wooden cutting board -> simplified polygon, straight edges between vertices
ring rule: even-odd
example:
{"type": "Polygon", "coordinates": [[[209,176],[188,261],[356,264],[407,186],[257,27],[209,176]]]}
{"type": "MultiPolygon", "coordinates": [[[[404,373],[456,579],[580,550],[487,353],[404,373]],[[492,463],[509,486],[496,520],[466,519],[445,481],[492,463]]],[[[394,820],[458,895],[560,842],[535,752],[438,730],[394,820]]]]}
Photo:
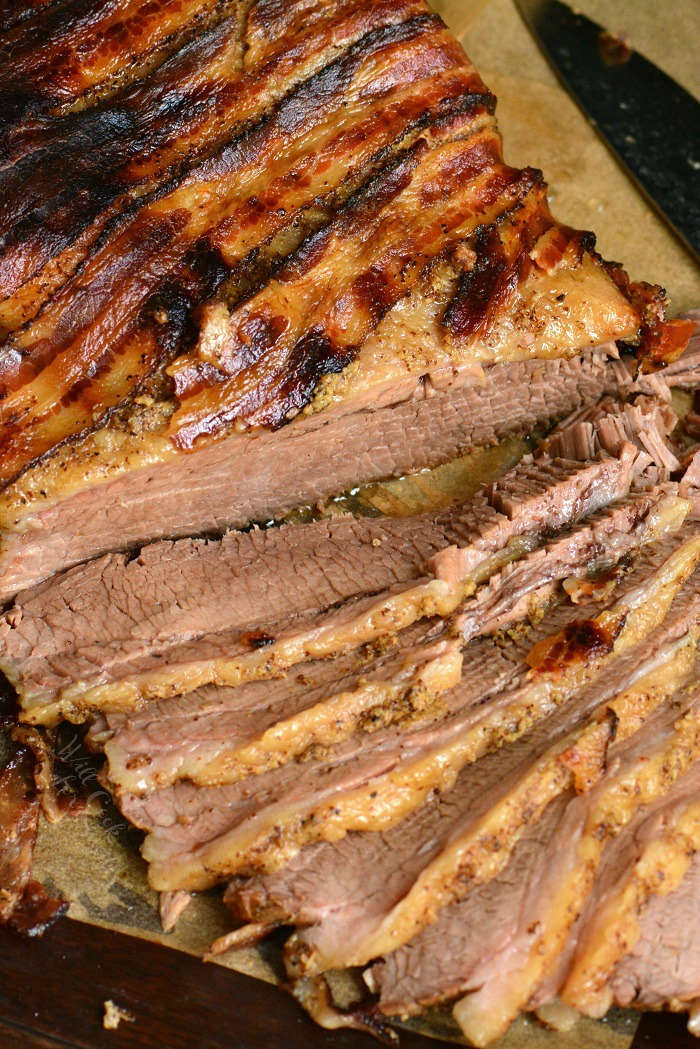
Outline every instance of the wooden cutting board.
{"type": "MultiPolygon", "coordinates": [[[[282,991],[249,977],[205,964],[180,952],[117,933],[65,920],[30,947],[15,934],[0,929],[0,1049],[378,1049],[378,1041],[354,1031],[321,1031],[282,991]],[[134,1022],[122,1022],[116,1030],[105,1030],[102,1024],[106,999],[133,1013],[134,1022]]],[[[647,1015],[643,1018],[630,1049],[697,1049],[697,1041],[688,1034],[681,1017],[647,1015]]],[[[436,1049],[436,1042],[408,1031],[401,1034],[401,1049],[436,1049]]],[[[575,1049],[592,1049],[586,1042],[579,1042],[575,1049]]]]}

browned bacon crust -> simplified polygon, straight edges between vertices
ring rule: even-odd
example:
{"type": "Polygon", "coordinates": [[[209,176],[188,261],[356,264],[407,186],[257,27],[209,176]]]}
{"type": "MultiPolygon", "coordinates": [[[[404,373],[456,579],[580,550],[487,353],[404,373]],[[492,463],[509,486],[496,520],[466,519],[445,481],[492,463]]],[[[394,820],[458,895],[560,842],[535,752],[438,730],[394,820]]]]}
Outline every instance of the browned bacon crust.
{"type": "MultiPolygon", "coordinates": [[[[12,13],[0,9],[0,89],[4,163],[0,170],[0,376],[0,485],[7,485],[58,445],[98,427],[145,389],[165,401],[171,444],[180,451],[238,428],[279,427],[312,402],[325,375],[346,370],[384,317],[409,295],[437,299],[436,332],[456,362],[467,361],[474,347],[498,361],[500,344],[491,335],[513,309],[517,293],[537,276],[589,266],[602,274],[589,298],[606,322],[594,337],[641,340],[648,329],[655,363],[676,353],[686,334],[665,324],[660,289],[639,296],[618,270],[607,276],[588,236],[558,226],[549,214],[540,173],[504,166],[493,118],[494,99],[438,17],[420,0],[257,0],[73,0],[57,5],[27,0],[12,13]]],[[[566,356],[595,340],[574,307],[568,320],[581,342],[560,349],[566,356]]]]}
{"type": "Polygon", "coordinates": [[[151,69],[220,11],[233,7],[234,0],[129,0],[114,3],[107,0],[72,0],[59,4],[36,1],[20,4],[18,12],[7,19],[10,23],[3,45],[5,61],[0,72],[0,113],[5,127],[48,110],[60,111],[89,101],[137,78],[151,69]]]}
{"type": "Polygon", "coordinates": [[[4,30],[28,18],[38,11],[60,2],[60,0],[0,0],[0,29],[4,30]]]}

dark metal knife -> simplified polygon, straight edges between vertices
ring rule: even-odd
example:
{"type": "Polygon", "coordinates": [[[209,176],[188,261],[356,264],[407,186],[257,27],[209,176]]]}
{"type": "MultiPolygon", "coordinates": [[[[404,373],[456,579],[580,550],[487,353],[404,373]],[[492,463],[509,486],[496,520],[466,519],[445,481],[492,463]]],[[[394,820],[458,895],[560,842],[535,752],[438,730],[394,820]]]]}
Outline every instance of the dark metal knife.
{"type": "Polygon", "coordinates": [[[517,7],[568,90],[640,187],[696,256],[700,256],[700,103],[650,61],[618,42],[594,22],[558,0],[515,0],[517,7]]]}

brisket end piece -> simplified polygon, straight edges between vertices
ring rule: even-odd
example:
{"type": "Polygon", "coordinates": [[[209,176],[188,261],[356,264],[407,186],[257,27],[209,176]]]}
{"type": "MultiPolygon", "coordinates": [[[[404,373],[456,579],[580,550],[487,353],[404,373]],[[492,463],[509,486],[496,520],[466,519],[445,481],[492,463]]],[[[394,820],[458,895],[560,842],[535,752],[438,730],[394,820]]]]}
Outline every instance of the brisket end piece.
{"type": "Polygon", "coordinates": [[[28,936],[40,935],[67,910],[67,902],[59,898],[52,898],[31,875],[32,863],[39,818],[40,802],[34,781],[34,760],[29,747],[19,747],[0,773],[0,905],[0,921],[28,936]]]}

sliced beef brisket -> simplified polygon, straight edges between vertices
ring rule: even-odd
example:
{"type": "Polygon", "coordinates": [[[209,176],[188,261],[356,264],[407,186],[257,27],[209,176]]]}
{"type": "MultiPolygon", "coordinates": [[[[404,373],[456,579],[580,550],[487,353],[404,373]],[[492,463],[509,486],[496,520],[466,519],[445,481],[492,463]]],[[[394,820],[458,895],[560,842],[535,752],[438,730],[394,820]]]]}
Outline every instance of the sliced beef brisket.
{"type": "Polygon", "coordinates": [[[612,746],[608,771],[593,789],[582,795],[565,794],[553,802],[541,820],[522,835],[503,874],[442,911],[438,919],[404,947],[371,968],[371,984],[380,991],[380,1008],[392,1014],[416,1011],[422,1004],[452,998],[464,990],[472,992],[455,1007],[455,1014],[466,1035],[477,1045],[485,1045],[504,1029],[520,1009],[527,1006],[559,954],[565,938],[585,904],[604,851],[630,821],[647,815],[643,808],[668,791],[700,756],[700,723],[697,706],[661,708],[632,738],[612,746]],[[452,949],[435,950],[439,942],[452,943],[452,949]]]}
{"type": "MultiPolygon", "coordinates": [[[[401,632],[396,653],[375,663],[354,655],[359,664],[355,675],[344,676],[340,667],[336,668],[337,679],[331,676],[332,666],[302,669],[301,678],[288,683],[252,683],[237,688],[203,688],[190,695],[160,704],[154,712],[148,706],[132,715],[106,715],[111,735],[106,745],[111,783],[117,790],[139,791],[184,777],[202,784],[229,781],[265,767],[266,762],[281,763],[352,734],[358,727],[371,732],[394,721],[406,724],[437,701],[459,676],[462,661],[456,641],[439,640],[428,623],[401,632]],[[310,687],[320,675],[323,684],[310,687]]],[[[558,538],[496,575],[461,606],[452,628],[465,640],[493,633],[532,615],[555,594],[557,582],[575,574],[580,577],[611,570],[626,554],[680,526],[687,509],[686,503],[659,489],[616,504],[558,538]]]]}
{"type": "Polygon", "coordinates": [[[639,921],[640,933],[638,940],[618,965],[610,981],[610,989],[614,1002],[619,1005],[653,1009],[667,1008],[680,1009],[687,1008],[700,998],[700,953],[697,948],[700,940],[700,852],[695,855],[686,874],[678,887],[668,895],[655,895],[648,903],[639,921]]]}
{"type": "MultiPolygon", "coordinates": [[[[93,707],[129,708],[147,699],[191,690],[209,682],[236,684],[250,678],[278,674],[302,658],[330,656],[345,644],[358,645],[425,614],[451,612],[459,587],[498,567],[498,557],[513,560],[523,555],[514,542],[520,537],[525,545],[542,542],[536,535],[552,533],[626,494],[632,482],[636,488],[667,479],[673,453],[664,436],[676,419],[664,403],[645,398],[645,405],[607,405],[602,420],[617,435],[606,442],[572,440],[572,431],[590,423],[567,422],[533,459],[527,457],[500,481],[453,509],[399,519],[339,518],[246,533],[230,533],[222,539],[152,543],[133,558],[116,553],[74,569],[23,594],[0,620],[0,663],[23,697],[25,716],[43,722],[62,714],[77,718],[93,707]],[[546,448],[554,439],[580,461],[553,459],[546,448]]],[[[527,591],[523,572],[535,579],[540,568],[526,565],[508,581],[496,579],[496,586],[527,591]]],[[[567,555],[575,560],[575,543],[567,555]]]]}
{"type": "MultiPolygon", "coordinates": [[[[426,396],[427,384],[418,382],[381,406],[300,418],[280,431],[249,436],[233,435],[191,456],[180,457],[149,469],[147,456],[142,467],[101,485],[62,494],[60,501],[40,500],[30,516],[9,508],[0,546],[0,601],[63,568],[111,550],[132,547],[160,537],[215,533],[253,521],[264,521],[302,504],[311,504],[363,482],[388,478],[441,463],[478,446],[489,445],[511,434],[527,434],[604,395],[617,392],[619,371],[601,352],[566,361],[538,361],[490,366],[482,382],[469,373],[426,396]]],[[[119,455],[129,462],[127,448],[119,455]]]]}
{"type": "Polygon", "coordinates": [[[368,1025],[448,999],[463,1033],[479,1047],[502,1034],[519,1011],[563,1001],[593,1016],[612,1003],[683,1008],[700,996],[697,929],[700,765],[698,453],[675,428],[687,399],[671,393],[700,383],[699,317],[666,320],[666,293],[600,258],[593,237],[553,218],[541,172],[504,163],[494,97],[441,19],[423,0],[23,0],[0,8],[0,666],[20,696],[12,757],[0,773],[0,921],[35,935],[66,908],[30,879],[42,791],[53,777],[47,725],[87,721],[87,744],[106,758],[99,777],[127,819],[146,834],[142,850],[169,929],[196,891],[227,882],[226,903],[251,924],[221,939],[218,949],[248,943],[281,922],[293,926],[283,953],[291,990],[322,1023],[368,1025]],[[477,448],[520,447],[547,434],[531,456],[460,504],[403,519],[339,517],[285,526],[278,519],[359,485],[433,467],[477,448]],[[335,1012],[326,993],[328,969],[363,966],[375,1000],[362,1020],[335,1012]]]}
{"type": "MultiPolygon", "coordinates": [[[[21,695],[25,714],[40,721],[59,712],[108,704],[111,691],[118,704],[120,682],[131,685],[132,698],[173,694],[215,679],[216,664],[207,673],[205,661],[230,660],[232,681],[237,661],[252,664],[256,675],[284,669],[303,654],[313,638],[319,646],[318,628],[329,634],[329,609],[347,599],[364,599],[357,609],[350,605],[334,613],[336,620],[351,624],[369,614],[371,619],[356,643],[374,638],[382,625],[374,621],[386,602],[403,602],[408,617],[425,614],[420,601],[448,600],[455,572],[434,568],[439,578],[430,583],[429,561],[448,548],[458,548],[460,580],[467,580],[490,558],[508,555],[508,543],[518,537],[556,529],[626,494],[632,481],[633,456],[582,464],[550,459],[523,463],[490,490],[453,509],[412,518],[380,520],[345,518],[227,536],[219,541],[187,540],[148,547],[134,560],[115,554],[75,569],[26,593],[0,620],[0,664],[21,695]]],[[[385,633],[399,626],[398,609],[386,618],[385,633]]]]}
{"type": "Polygon", "coordinates": [[[307,847],[282,871],[253,879],[233,881],[226,896],[235,913],[252,922],[283,921],[309,927],[287,942],[286,953],[290,976],[366,962],[399,946],[435,918],[440,909],[498,873],[523,828],[538,819],[542,806],[573,783],[570,756],[580,757],[594,737],[600,744],[593,749],[587,774],[594,780],[606,758],[605,721],[615,714],[615,737],[636,730],[641,719],[672,694],[692,671],[694,638],[686,633],[694,624],[698,607],[680,599],[659,631],[603,672],[594,685],[577,691],[561,710],[528,734],[463,769],[452,791],[429,799],[424,806],[385,833],[353,833],[341,841],[307,847]]]}
{"type": "Polygon", "coordinates": [[[430,789],[449,789],[462,766],[513,733],[519,734],[557,708],[584,681],[596,676],[611,658],[644,637],[664,619],[675,596],[700,559],[700,539],[686,536],[681,542],[675,537],[659,541],[650,553],[642,554],[610,604],[590,620],[571,620],[571,611],[561,606],[558,631],[553,612],[539,631],[540,640],[533,649],[531,638],[524,642],[519,664],[516,643],[504,649],[486,639],[475,643],[493,666],[493,671],[468,657],[460,684],[444,694],[440,719],[405,731],[391,727],[367,736],[357,735],[335,746],[323,760],[286,766],[241,784],[197,788],[184,781],[141,799],[125,794],[119,801],[127,817],[151,832],[144,848],[155,884],[162,889],[197,887],[242,868],[275,865],[292,854],[304,843],[358,827],[388,827],[424,801],[430,789]],[[500,693],[493,677],[512,684],[500,693]]]}
{"type": "MultiPolygon", "coordinates": [[[[115,790],[140,793],[184,779],[203,785],[234,782],[296,760],[301,761],[358,732],[373,732],[394,722],[405,726],[439,708],[441,694],[459,682],[463,660],[459,640],[442,635],[422,640],[430,628],[423,626],[420,631],[406,631],[395,654],[364,664],[355,652],[358,670],[343,680],[331,679],[313,689],[305,668],[291,686],[257,682],[237,688],[212,689],[217,707],[213,713],[179,716],[164,725],[161,716],[135,729],[128,721],[124,732],[115,732],[105,746],[110,786],[115,790]]],[[[193,702],[198,705],[204,697],[194,692],[193,702]]]]}
{"type": "MultiPolygon", "coordinates": [[[[140,798],[124,793],[119,802],[129,819],[151,831],[149,851],[166,873],[170,858],[177,868],[187,855],[194,859],[200,852],[200,844],[215,843],[233,827],[250,828],[252,849],[224,848],[235,864],[250,862],[273,862],[274,851],[263,844],[268,838],[267,826],[271,820],[287,825],[292,836],[304,826],[313,834],[315,819],[297,820],[297,814],[323,806],[327,818],[348,818],[338,801],[376,779],[376,785],[365,791],[379,800],[382,788],[391,789],[391,771],[404,762],[419,760],[423,754],[442,753],[466,722],[479,720],[478,709],[491,691],[499,691],[516,677],[528,671],[523,659],[533,642],[529,639],[504,649],[492,642],[476,643],[459,685],[446,694],[440,711],[442,718],[407,732],[402,726],[381,729],[369,737],[358,734],[333,748],[325,759],[321,756],[301,764],[293,763],[241,783],[217,787],[196,787],[184,780],[140,798]],[[467,711],[460,720],[460,707],[467,711]],[[186,824],[179,816],[186,813],[186,824]]],[[[367,818],[372,819],[372,801],[367,797],[367,818]]],[[[416,793],[412,804],[420,804],[424,794],[416,793]]]]}

